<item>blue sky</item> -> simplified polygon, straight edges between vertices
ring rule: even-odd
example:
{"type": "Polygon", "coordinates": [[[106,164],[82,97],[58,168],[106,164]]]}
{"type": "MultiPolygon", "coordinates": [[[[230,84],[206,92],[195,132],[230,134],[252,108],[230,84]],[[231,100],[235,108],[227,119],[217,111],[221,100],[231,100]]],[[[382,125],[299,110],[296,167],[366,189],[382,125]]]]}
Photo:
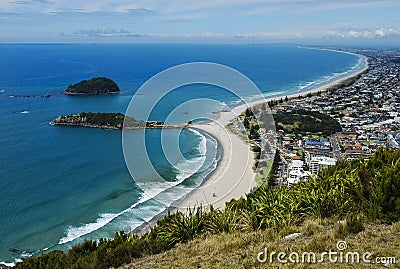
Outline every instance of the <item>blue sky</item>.
{"type": "Polygon", "coordinates": [[[310,44],[400,44],[400,0],[395,0],[270,0],[206,0],[200,1],[178,0],[143,0],[139,1],[121,0],[91,0],[87,1],[69,0],[0,0],[0,42],[105,42],[150,43],[155,42],[166,43],[193,42],[214,43],[301,43],[310,44]]]}

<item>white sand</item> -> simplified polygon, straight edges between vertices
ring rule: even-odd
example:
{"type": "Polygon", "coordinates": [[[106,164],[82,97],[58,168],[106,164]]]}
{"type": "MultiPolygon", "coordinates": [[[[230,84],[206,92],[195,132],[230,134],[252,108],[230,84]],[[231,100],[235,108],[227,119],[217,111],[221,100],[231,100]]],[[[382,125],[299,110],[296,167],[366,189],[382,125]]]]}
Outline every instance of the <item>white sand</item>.
{"type": "Polygon", "coordinates": [[[217,208],[224,208],[226,202],[234,198],[237,199],[250,191],[252,187],[256,187],[255,174],[252,169],[254,162],[254,156],[247,143],[243,141],[236,135],[228,131],[225,127],[231,119],[235,118],[238,114],[236,112],[245,110],[243,106],[239,106],[230,112],[222,112],[220,118],[216,121],[206,124],[192,126],[195,128],[205,131],[217,139],[222,149],[222,155],[217,167],[201,186],[196,189],[181,202],[178,207],[185,208],[197,205],[213,205],[217,208]]]}
{"type": "MultiPolygon", "coordinates": [[[[194,125],[193,127],[207,132],[218,140],[223,150],[221,159],[215,171],[207,178],[203,184],[192,192],[178,204],[177,208],[184,208],[193,207],[197,205],[212,205],[216,208],[225,208],[225,203],[233,199],[237,199],[250,192],[251,189],[256,186],[255,175],[252,168],[254,164],[254,155],[251,151],[249,145],[243,141],[236,135],[227,130],[225,126],[248,107],[263,103],[270,100],[263,99],[236,107],[231,112],[221,112],[219,119],[211,123],[202,125],[194,125]]],[[[319,91],[325,91],[330,87],[340,83],[349,78],[357,75],[363,72],[369,67],[367,63],[365,68],[358,72],[312,90],[288,95],[288,98],[295,98],[300,95],[305,96],[309,93],[315,93],[319,91]]],[[[282,96],[271,98],[276,100],[282,96]]]]}

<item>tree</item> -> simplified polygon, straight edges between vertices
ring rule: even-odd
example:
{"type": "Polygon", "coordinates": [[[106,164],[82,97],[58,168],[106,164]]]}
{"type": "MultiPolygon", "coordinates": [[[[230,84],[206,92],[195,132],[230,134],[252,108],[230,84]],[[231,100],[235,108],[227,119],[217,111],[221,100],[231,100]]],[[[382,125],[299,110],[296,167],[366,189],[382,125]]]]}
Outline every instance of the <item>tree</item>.
{"type": "Polygon", "coordinates": [[[71,85],[63,92],[66,94],[83,94],[88,95],[105,94],[121,92],[117,84],[112,80],[108,78],[102,77],[96,77],[98,78],[93,78],[89,80],[84,80],[73,85],[71,85]]]}
{"type": "Polygon", "coordinates": [[[279,167],[280,157],[280,153],[279,149],[276,149],[274,159],[271,168],[268,178],[267,183],[270,186],[276,186],[276,176],[275,176],[279,167]]]}
{"type": "Polygon", "coordinates": [[[245,129],[249,129],[250,127],[250,123],[248,119],[246,118],[248,117],[245,117],[243,123],[243,125],[245,129]]]}
{"type": "Polygon", "coordinates": [[[254,115],[253,111],[249,108],[247,108],[245,112],[245,116],[248,117],[254,117],[254,115]]]}

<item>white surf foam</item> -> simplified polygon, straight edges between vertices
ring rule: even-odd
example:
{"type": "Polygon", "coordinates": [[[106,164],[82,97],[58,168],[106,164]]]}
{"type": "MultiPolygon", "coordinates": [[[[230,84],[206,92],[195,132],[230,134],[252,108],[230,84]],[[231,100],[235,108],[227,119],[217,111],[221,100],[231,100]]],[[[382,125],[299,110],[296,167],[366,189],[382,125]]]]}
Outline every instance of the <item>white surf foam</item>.
{"type": "Polygon", "coordinates": [[[155,197],[150,196],[145,195],[136,203],[132,205],[128,208],[118,213],[105,213],[100,215],[95,222],[91,223],[83,224],[82,226],[76,227],[71,226],[67,228],[66,236],[60,239],[58,243],[59,245],[67,243],[79,238],[83,236],[91,233],[103,227],[109,223],[116,218],[127,212],[138,205],[143,203],[155,197]]]}
{"type": "MultiPolygon", "coordinates": [[[[149,182],[141,183],[140,186],[146,192],[139,201],[128,208],[118,213],[105,213],[100,215],[95,222],[89,223],[76,227],[71,226],[67,228],[66,235],[58,241],[59,245],[67,243],[98,230],[120,216],[133,210],[139,205],[140,205],[151,199],[155,198],[162,193],[182,183],[183,181],[199,171],[205,161],[207,152],[207,138],[202,134],[196,130],[192,129],[188,129],[195,134],[202,138],[198,146],[199,156],[190,160],[185,160],[177,163],[176,167],[179,172],[176,177],[176,181],[149,182]]],[[[214,142],[217,148],[217,142],[211,137],[210,137],[214,142]]],[[[213,169],[215,169],[216,162],[213,162],[213,169]]],[[[165,205],[169,206],[173,201],[165,205]]],[[[155,216],[151,216],[152,219],[155,216]]]]}
{"type": "Polygon", "coordinates": [[[189,130],[201,138],[198,148],[199,153],[199,157],[189,160],[185,160],[177,164],[176,167],[181,173],[177,176],[178,181],[181,181],[191,176],[196,173],[202,172],[208,169],[208,167],[205,167],[205,162],[207,158],[207,139],[212,141],[216,149],[218,145],[215,139],[211,136],[207,137],[200,132],[194,129],[190,128],[189,130]]]}
{"type": "Polygon", "coordinates": [[[0,262],[0,265],[3,265],[9,267],[15,267],[15,265],[17,264],[13,263],[0,262]]]}

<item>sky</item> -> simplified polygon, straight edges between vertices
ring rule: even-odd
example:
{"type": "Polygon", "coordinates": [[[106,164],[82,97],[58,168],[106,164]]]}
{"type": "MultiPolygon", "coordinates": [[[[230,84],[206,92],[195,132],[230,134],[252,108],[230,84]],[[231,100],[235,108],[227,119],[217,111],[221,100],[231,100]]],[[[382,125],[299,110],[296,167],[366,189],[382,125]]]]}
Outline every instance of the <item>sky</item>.
{"type": "Polygon", "coordinates": [[[370,45],[379,44],[396,46],[400,44],[400,0],[230,0],[136,0],[0,0],[0,43],[83,43],[88,42],[101,43],[105,42],[116,43],[273,43],[370,45]]]}

